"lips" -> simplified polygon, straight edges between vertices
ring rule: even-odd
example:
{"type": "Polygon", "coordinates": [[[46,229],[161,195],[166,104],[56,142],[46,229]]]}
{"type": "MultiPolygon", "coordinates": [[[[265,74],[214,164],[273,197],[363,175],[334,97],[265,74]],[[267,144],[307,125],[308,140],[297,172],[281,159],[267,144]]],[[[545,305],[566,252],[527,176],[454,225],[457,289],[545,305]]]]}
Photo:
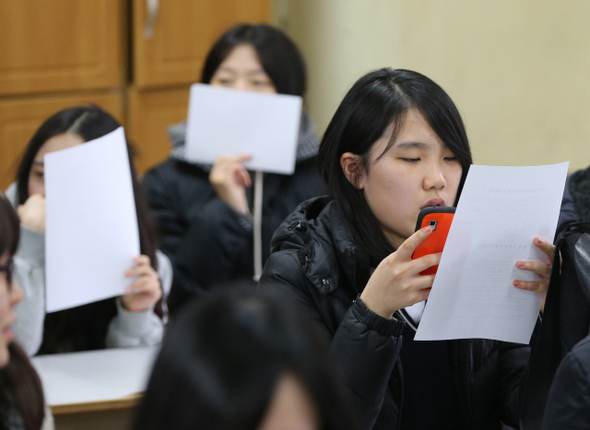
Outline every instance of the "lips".
{"type": "Polygon", "coordinates": [[[426,207],[431,206],[446,206],[445,201],[443,198],[437,197],[429,200],[420,208],[423,209],[426,207]]]}

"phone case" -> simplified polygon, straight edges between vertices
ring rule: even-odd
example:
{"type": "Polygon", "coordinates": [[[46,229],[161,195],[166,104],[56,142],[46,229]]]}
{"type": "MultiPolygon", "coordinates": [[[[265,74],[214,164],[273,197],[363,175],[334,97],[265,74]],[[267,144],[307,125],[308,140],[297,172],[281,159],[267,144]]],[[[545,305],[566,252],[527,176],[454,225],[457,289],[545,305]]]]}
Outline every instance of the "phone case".
{"type": "MultiPolygon", "coordinates": [[[[433,228],[433,232],[417,247],[412,256],[413,260],[425,255],[440,252],[443,250],[450,227],[454,216],[455,207],[448,207],[434,206],[425,208],[419,214],[416,227],[416,231],[429,225],[433,228]]],[[[419,273],[425,275],[435,274],[439,265],[435,265],[419,273]]]]}

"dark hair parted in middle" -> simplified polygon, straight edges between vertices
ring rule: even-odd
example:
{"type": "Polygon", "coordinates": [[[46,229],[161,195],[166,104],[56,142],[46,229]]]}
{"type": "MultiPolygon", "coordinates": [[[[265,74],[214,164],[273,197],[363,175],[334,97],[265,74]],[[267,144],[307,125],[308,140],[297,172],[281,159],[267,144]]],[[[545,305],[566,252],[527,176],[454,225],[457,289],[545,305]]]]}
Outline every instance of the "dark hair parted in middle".
{"type": "Polygon", "coordinates": [[[227,57],[236,46],[247,44],[253,47],[265,72],[272,81],[278,93],[303,96],[306,89],[306,74],[304,61],[296,45],[281,31],[271,26],[264,24],[255,25],[247,24],[239,24],[226,31],[215,43],[207,56],[201,77],[201,82],[208,84],[219,66],[227,57]]]}
{"type": "Polygon", "coordinates": [[[363,190],[355,188],[345,176],[340,163],[340,159],[343,153],[348,151],[361,157],[361,168],[367,169],[371,149],[376,141],[382,137],[389,125],[393,124],[393,132],[391,140],[384,152],[392,146],[403,125],[407,111],[414,108],[419,111],[444,144],[457,158],[462,167],[462,175],[457,196],[458,199],[472,160],[468,139],[462,119],[454,103],[445,91],[437,84],[427,77],[417,72],[400,69],[383,68],[369,73],[359,79],[348,92],[341,103],[326,130],[318,154],[318,161],[320,172],[327,184],[337,204],[350,224],[357,244],[367,251],[374,262],[378,262],[395,250],[388,242],[364,197],[363,190]]]}
{"type": "Polygon", "coordinates": [[[198,428],[217,429],[257,429],[264,418],[280,378],[286,375],[292,375],[299,380],[316,408],[320,428],[327,430],[349,430],[357,428],[356,417],[350,409],[350,403],[330,355],[327,342],[304,315],[290,302],[272,293],[259,293],[238,283],[241,288],[227,287],[193,302],[172,322],[155,365],[141,405],[136,414],[135,429],[147,430],[164,428],[179,430],[198,428]]]}

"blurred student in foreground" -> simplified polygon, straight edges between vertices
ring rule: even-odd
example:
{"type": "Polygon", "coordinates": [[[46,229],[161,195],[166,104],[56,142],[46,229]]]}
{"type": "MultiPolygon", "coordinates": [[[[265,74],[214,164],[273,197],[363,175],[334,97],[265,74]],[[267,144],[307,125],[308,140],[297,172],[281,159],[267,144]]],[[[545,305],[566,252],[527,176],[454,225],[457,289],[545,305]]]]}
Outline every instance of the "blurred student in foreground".
{"type": "Polygon", "coordinates": [[[41,429],[46,414],[44,429],[53,428],[53,421],[50,413],[44,411],[44,398],[40,381],[25,353],[14,341],[14,334],[11,328],[16,319],[15,306],[22,298],[22,292],[18,284],[13,282],[13,258],[17,248],[19,239],[19,222],[16,214],[7,200],[0,193],[0,429],[15,430],[36,430],[41,429]]]}
{"type": "Polygon", "coordinates": [[[274,295],[254,293],[250,288],[225,288],[187,306],[172,323],[155,366],[146,392],[137,414],[134,428],[144,430],[167,428],[173,430],[201,428],[214,429],[309,430],[326,429],[343,430],[359,428],[337,376],[326,345],[317,335],[309,321],[301,316],[291,304],[280,300],[274,295]]]}

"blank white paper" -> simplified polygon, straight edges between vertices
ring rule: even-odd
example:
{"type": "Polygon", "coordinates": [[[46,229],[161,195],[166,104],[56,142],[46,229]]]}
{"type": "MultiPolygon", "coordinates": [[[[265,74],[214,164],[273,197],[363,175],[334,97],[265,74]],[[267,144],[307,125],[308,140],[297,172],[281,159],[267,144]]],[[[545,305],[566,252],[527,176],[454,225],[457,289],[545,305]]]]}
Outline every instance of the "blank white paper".
{"type": "Polygon", "coordinates": [[[533,237],[539,237],[553,243],[569,162],[552,165],[516,167],[472,165],[459,201],[430,295],[416,334],[415,340],[430,340],[482,338],[529,344],[542,302],[541,294],[517,289],[511,284],[515,280],[534,280],[537,274],[515,268],[516,261],[546,261],[546,256],[533,245],[533,237]]]}
{"type": "Polygon", "coordinates": [[[123,128],[119,128],[105,136],[77,146],[45,155],[46,219],[46,311],[52,312],[78,306],[123,294],[132,281],[123,276],[133,265],[132,259],[140,254],[138,227],[129,161],[123,128]]]}
{"type": "Polygon", "coordinates": [[[159,350],[159,346],[145,347],[110,349],[61,354],[53,354],[33,357],[31,361],[41,379],[47,404],[51,406],[103,401],[118,399],[137,393],[145,391],[154,361],[159,350]]]}
{"type": "Polygon", "coordinates": [[[284,174],[294,173],[302,100],[299,96],[276,94],[266,94],[228,89],[202,84],[195,84],[191,86],[189,103],[186,142],[186,155],[191,161],[212,164],[222,155],[227,156],[247,154],[253,158],[244,165],[249,169],[284,174]]]}

